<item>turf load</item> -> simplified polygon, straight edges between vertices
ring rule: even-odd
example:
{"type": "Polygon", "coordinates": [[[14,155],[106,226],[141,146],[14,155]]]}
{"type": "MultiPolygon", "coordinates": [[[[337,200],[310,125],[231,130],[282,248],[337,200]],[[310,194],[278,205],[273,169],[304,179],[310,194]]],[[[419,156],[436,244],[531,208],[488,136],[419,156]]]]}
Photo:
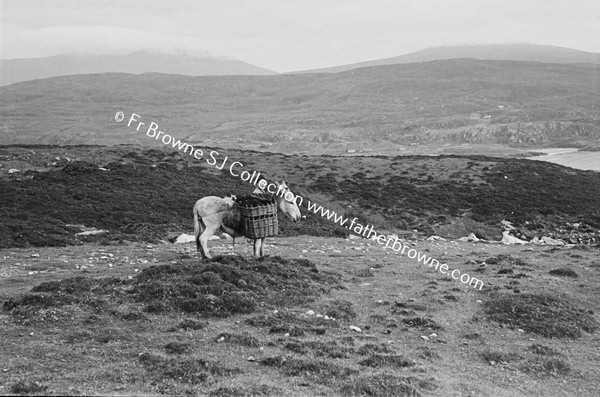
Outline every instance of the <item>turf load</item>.
{"type": "Polygon", "coordinates": [[[278,234],[277,205],[272,197],[259,197],[251,195],[241,197],[236,200],[236,204],[240,209],[242,217],[242,225],[244,233],[246,237],[255,239],[274,236],[278,234]]]}

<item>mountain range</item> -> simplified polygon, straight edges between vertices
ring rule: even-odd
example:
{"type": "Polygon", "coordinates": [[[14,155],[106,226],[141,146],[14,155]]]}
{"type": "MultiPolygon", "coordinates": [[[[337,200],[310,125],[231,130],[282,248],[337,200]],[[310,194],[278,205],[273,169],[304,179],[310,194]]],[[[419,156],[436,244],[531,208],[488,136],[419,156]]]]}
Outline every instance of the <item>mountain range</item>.
{"type": "Polygon", "coordinates": [[[333,73],[365,67],[421,62],[436,60],[467,58],[486,60],[509,60],[554,63],[600,63],[600,53],[586,52],[574,49],[556,46],[516,43],[514,44],[479,45],[446,46],[434,47],[399,56],[325,68],[300,71],[294,73],[333,73]]]}
{"type": "MultiPolygon", "coordinates": [[[[195,76],[215,75],[273,75],[277,72],[234,59],[205,53],[192,53],[181,51],[170,51],[141,50],[125,55],[73,55],[66,54],[40,58],[6,59],[0,61],[0,86],[26,81],[66,75],[104,73],[110,72],[140,74],[149,72],[195,76]]],[[[468,58],[484,60],[509,60],[554,63],[600,63],[600,54],[553,46],[526,44],[499,44],[495,45],[474,45],[435,47],[399,56],[325,68],[290,72],[288,74],[315,73],[334,73],[366,67],[420,62],[449,59],[468,58]]]]}
{"type": "Polygon", "coordinates": [[[41,58],[12,59],[0,60],[0,85],[6,85],[19,82],[58,76],[81,74],[88,74],[114,72],[138,74],[150,72],[196,76],[205,75],[264,75],[275,74],[275,72],[236,59],[214,56],[206,54],[198,55],[182,52],[169,53],[156,51],[141,50],[125,55],[59,55],[41,58]]]}

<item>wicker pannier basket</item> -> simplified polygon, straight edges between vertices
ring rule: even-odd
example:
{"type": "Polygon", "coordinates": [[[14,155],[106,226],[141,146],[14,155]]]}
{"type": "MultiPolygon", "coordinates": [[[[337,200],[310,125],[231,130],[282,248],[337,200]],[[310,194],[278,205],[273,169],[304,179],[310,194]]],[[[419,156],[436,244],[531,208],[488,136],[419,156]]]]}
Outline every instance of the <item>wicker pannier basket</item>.
{"type": "Polygon", "coordinates": [[[278,234],[277,206],[275,202],[266,204],[251,206],[240,206],[245,237],[254,239],[274,236],[278,234]]]}

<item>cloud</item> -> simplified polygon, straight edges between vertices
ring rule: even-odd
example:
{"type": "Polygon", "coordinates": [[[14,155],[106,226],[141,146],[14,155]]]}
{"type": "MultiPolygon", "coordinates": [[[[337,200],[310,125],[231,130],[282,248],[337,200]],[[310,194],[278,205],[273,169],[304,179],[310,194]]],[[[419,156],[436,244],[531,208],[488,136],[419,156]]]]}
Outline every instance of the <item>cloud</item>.
{"type": "Polygon", "coordinates": [[[2,32],[4,37],[2,46],[3,56],[10,54],[10,57],[38,57],[69,53],[94,54],[124,54],[143,49],[150,49],[168,52],[182,51],[202,56],[226,57],[215,51],[209,51],[197,37],[161,33],[137,29],[99,25],[92,26],[52,26],[35,29],[21,30],[8,27],[2,32]]]}

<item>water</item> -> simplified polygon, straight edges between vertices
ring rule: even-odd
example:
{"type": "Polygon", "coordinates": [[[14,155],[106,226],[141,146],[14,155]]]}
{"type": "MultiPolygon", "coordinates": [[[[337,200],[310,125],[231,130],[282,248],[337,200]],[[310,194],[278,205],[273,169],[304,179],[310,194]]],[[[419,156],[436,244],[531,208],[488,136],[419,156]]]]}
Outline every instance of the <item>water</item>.
{"type": "Polygon", "coordinates": [[[549,148],[547,149],[535,149],[530,151],[547,153],[546,155],[531,157],[529,159],[549,162],[562,165],[581,170],[589,170],[600,171],[600,152],[592,152],[578,151],[578,149],[570,148],[549,148]]]}

